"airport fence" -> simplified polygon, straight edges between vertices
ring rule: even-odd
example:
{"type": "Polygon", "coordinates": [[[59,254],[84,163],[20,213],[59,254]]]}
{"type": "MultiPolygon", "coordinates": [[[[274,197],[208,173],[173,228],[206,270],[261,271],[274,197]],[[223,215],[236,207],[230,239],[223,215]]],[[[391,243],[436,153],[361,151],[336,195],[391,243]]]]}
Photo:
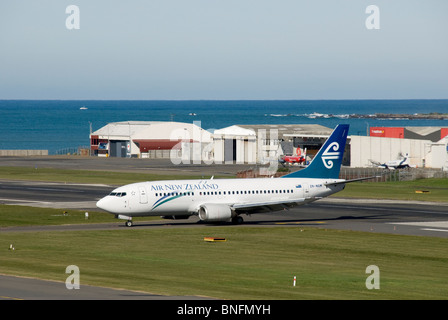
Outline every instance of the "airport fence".
{"type": "Polygon", "coordinates": [[[90,154],[90,147],[88,146],[81,146],[77,147],[69,147],[60,149],[55,151],[54,155],[74,155],[89,156],[90,154]]]}
{"type": "MultiPolygon", "coordinates": [[[[448,178],[448,172],[439,169],[423,168],[414,168],[393,170],[378,168],[358,168],[342,167],[340,173],[339,178],[348,180],[371,177],[375,177],[375,178],[363,181],[367,183],[378,182],[409,181],[427,178],[448,178]]],[[[259,168],[253,168],[237,172],[237,178],[258,178],[272,176],[279,177],[297,170],[287,168],[283,168],[273,175],[263,174],[263,170],[259,168]]]]}
{"type": "Polygon", "coordinates": [[[0,157],[13,157],[11,156],[18,157],[37,156],[47,156],[48,154],[48,150],[0,150],[0,157]]]}
{"type": "Polygon", "coordinates": [[[393,170],[377,168],[356,168],[342,167],[339,178],[347,180],[370,177],[377,177],[373,179],[367,180],[365,182],[378,182],[401,181],[410,181],[419,179],[430,178],[448,178],[448,172],[444,171],[440,169],[422,168],[413,168],[393,170]]]}

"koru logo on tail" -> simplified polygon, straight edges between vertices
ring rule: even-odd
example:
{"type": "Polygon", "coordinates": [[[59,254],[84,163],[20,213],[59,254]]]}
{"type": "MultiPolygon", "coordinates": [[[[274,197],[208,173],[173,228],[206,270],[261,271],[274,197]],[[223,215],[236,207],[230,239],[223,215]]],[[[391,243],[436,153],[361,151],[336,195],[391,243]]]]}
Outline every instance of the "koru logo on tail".
{"type": "Polygon", "coordinates": [[[336,142],[332,142],[326,149],[323,153],[322,158],[323,163],[324,165],[327,169],[331,169],[333,166],[333,162],[334,161],[331,161],[339,158],[341,153],[337,151],[339,150],[339,144],[336,142]]]}

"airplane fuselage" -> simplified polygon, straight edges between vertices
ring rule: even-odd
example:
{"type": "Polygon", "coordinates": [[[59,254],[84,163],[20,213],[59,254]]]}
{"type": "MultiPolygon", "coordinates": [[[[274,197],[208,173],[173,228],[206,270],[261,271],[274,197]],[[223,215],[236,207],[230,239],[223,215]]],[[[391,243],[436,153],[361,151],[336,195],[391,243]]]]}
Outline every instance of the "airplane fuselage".
{"type": "Polygon", "coordinates": [[[343,189],[344,185],[325,185],[331,182],[344,181],[337,179],[314,179],[294,178],[286,179],[259,178],[253,179],[173,180],[134,183],[115,189],[107,196],[99,201],[97,206],[111,213],[130,217],[135,216],[185,215],[197,214],[203,204],[220,204],[232,207],[235,204],[253,203],[258,204],[297,201],[298,204],[304,204],[330,195],[343,189]]]}

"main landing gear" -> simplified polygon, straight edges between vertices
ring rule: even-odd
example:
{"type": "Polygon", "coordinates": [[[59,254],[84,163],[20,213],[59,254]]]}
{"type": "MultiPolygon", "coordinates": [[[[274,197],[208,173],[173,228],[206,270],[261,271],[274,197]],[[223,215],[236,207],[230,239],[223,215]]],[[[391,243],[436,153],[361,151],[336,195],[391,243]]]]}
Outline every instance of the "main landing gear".
{"type": "Polygon", "coordinates": [[[233,217],[232,220],[232,224],[238,225],[236,224],[241,224],[245,221],[244,220],[241,216],[235,216],[237,217],[233,217]]]}

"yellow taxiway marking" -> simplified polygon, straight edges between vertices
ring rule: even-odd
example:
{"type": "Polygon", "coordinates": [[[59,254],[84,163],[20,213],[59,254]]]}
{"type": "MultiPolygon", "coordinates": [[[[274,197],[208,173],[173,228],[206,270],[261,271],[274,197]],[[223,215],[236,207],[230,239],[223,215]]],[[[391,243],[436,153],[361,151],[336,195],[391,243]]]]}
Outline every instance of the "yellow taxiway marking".
{"type": "Polygon", "coordinates": [[[0,296],[0,299],[15,300],[23,300],[25,299],[11,297],[5,296],[0,296]]]}

